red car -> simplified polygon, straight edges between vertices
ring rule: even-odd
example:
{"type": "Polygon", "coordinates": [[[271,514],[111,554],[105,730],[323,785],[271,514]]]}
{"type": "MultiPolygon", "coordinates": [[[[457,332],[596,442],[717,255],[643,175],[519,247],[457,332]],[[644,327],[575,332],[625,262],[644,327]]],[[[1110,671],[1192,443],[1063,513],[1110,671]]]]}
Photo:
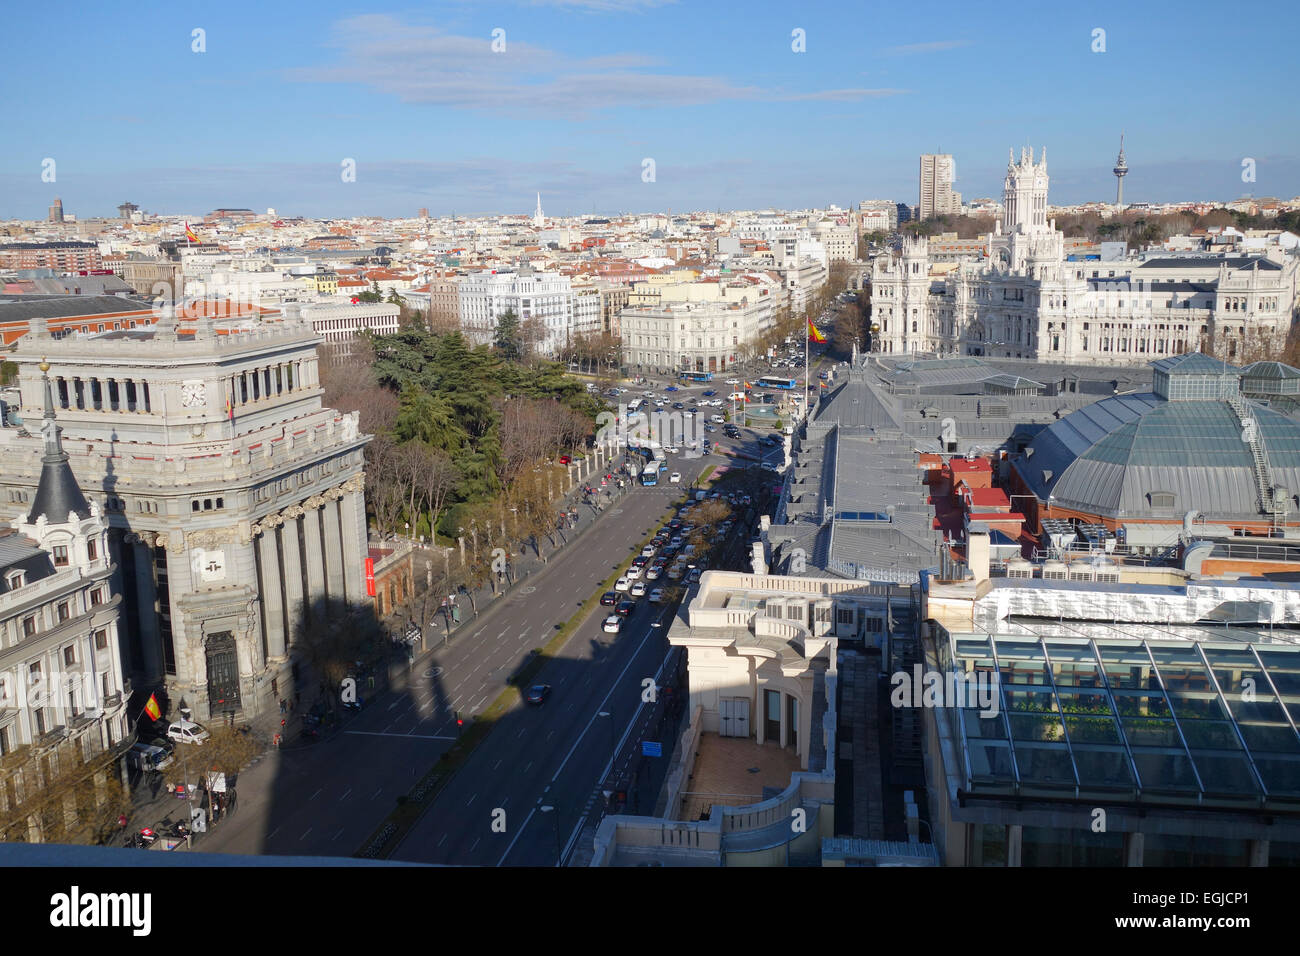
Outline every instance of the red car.
{"type": "Polygon", "coordinates": [[[571,463],[572,459],[569,454],[564,454],[559,457],[559,463],[563,465],[567,465],[571,463]]]}

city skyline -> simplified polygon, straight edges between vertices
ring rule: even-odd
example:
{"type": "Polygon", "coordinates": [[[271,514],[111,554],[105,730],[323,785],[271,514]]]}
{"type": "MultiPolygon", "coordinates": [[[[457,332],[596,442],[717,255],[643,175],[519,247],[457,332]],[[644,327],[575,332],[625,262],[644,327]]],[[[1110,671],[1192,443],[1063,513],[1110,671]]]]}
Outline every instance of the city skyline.
{"type": "MultiPolygon", "coordinates": [[[[56,194],[77,218],[111,215],[125,197],[158,214],[192,214],[230,205],[310,217],[448,215],[529,214],[538,191],[547,196],[548,216],[682,210],[823,207],[875,196],[916,204],[916,156],[951,152],[961,173],[953,187],[969,198],[999,195],[1007,146],[1049,146],[1056,202],[1107,201],[1114,193],[1115,144],[1122,129],[1131,166],[1124,189],[1129,202],[1229,201],[1245,194],[1288,198],[1300,193],[1300,133],[1239,109],[1240,86],[1200,82],[1189,97],[1187,72],[1150,70],[1215,36],[1217,58],[1250,57],[1254,87],[1285,87],[1286,38],[1299,16],[1282,4],[1264,4],[1258,13],[1277,27],[1246,39],[1226,29],[1228,14],[1206,3],[1188,4],[1176,22],[1141,8],[1110,24],[1094,13],[1055,13],[1009,25],[957,4],[939,4],[929,34],[910,24],[906,10],[874,14],[870,33],[843,29],[858,11],[837,2],[798,12],[763,3],[721,31],[697,29],[709,11],[670,2],[538,2],[481,8],[452,1],[418,13],[325,2],[307,19],[291,11],[257,9],[257,31],[247,31],[252,5],[238,3],[198,14],[168,11],[143,17],[121,3],[94,10],[61,32],[60,69],[48,76],[40,101],[20,95],[19,85],[43,70],[47,50],[33,44],[13,51],[4,90],[14,107],[7,132],[25,148],[0,160],[0,218],[42,219],[56,194]],[[137,39],[126,55],[108,61],[101,37],[126,32],[137,39]],[[174,107],[153,116],[135,104],[153,101],[159,90],[174,107]],[[1242,182],[1244,159],[1255,160],[1255,180],[1242,182]],[[341,165],[354,160],[356,181],[342,181],[341,165]],[[55,181],[40,178],[47,158],[55,161],[55,181]],[[654,160],[654,181],[644,181],[646,160],[654,160]],[[996,65],[1014,55],[1014,70],[996,65]]],[[[11,17],[15,35],[38,30],[41,13],[22,9],[11,17]]]]}

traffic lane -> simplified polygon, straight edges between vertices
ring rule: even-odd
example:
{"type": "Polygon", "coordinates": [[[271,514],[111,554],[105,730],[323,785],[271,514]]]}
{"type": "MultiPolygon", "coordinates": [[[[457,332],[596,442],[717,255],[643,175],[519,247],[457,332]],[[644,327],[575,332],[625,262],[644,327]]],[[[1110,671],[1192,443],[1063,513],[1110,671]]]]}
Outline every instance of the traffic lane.
{"type": "Polygon", "coordinates": [[[556,859],[555,828],[558,819],[562,844],[587,810],[589,802],[607,773],[614,744],[625,739],[641,701],[646,679],[656,679],[667,647],[664,627],[649,627],[656,616],[648,614],[640,629],[632,634],[636,642],[631,656],[615,675],[600,682],[577,707],[583,718],[566,755],[530,786],[528,812],[499,862],[503,865],[554,865],[556,859]],[[542,804],[558,808],[549,814],[536,812],[542,804]],[[610,713],[611,717],[599,717],[600,712],[610,713]]]}
{"type": "Polygon", "coordinates": [[[597,802],[604,798],[599,789],[611,774],[611,758],[617,746],[619,767],[634,759],[637,746],[635,730],[642,708],[652,706],[642,700],[645,679],[658,677],[669,649],[666,637],[657,628],[639,648],[626,674],[620,678],[596,707],[611,714],[610,718],[595,717],[588,725],[586,735],[570,760],[557,770],[552,779],[535,798],[534,807],[547,804],[558,808],[549,814],[534,813],[526,822],[519,838],[502,860],[502,866],[550,866],[556,862],[555,829],[558,820],[561,847],[566,855],[572,851],[573,840],[588,813],[598,811],[597,802]],[[607,726],[611,720],[614,728],[612,741],[607,726]]]}
{"type": "Polygon", "coordinates": [[[460,770],[395,853],[393,858],[426,862],[495,864],[552,776],[575,746],[583,741],[615,675],[630,674],[633,681],[641,679],[634,661],[638,645],[620,640],[598,650],[601,615],[593,614],[558,656],[544,668],[538,682],[553,684],[552,697],[539,707],[514,707],[497,725],[460,770]],[[492,828],[503,810],[505,831],[492,828]],[[506,845],[495,838],[506,835],[506,845]]]}
{"type": "MultiPolygon", "coordinates": [[[[440,666],[456,706],[474,703],[474,697],[465,698],[465,692],[473,693],[475,680],[481,686],[495,684],[510,674],[501,671],[512,667],[526,651],[548,639],[555,622],[566,620],[581,601],[630,555],[652,525],[647,523],[659,517],[668,506],[668,497],[651,496],[654,489],[638,489],[623,499],[623,514],[612,514],[606,519],[615,523],[601,528],[600,535],[611,542],[626,538],[623,549],[582,549],[568,556],[564,567],[552,565],[547,570],[545,585],[529,596],[518,592],[505,600],[510,616],[497,616],[444,648],[434,648],[426,658],[416,660],[426,670],[440,666]]],[[[409,703],[391,729],[396,732],[409,731],[429,716],[418,717],[409,703]]]]}
{"type": "MultiPolygon", "coordinates": [[[[508,820],[539,793],[538,779],[544,780],[556,760],[563,762],[560,750],[563,743],[583,738],[596,711],[591,708],[608,694],[607,675],[619,673],[630,664],[626,657],[641,647],[626,640],[626,631],[609,645],[599,625],[605,614],[593,610],[591,617],[579,628],[557,657],[548,663],[538,681],[551,684],[566,696],[565,704],[552,704],[558,697],[533,710],[537,717],[520,708],[512,709],[479,747],[398,849],[395,858],[440,862],[497,862],[483,859],[479,854],[488,852],[493,841],[483,842],[485,827],[490,834],[491,812],[504,809],[508,820]]],[[[638,610],[634,615],[645,615],[641,623],[648,635],[651,612],[638,610]]],[[[634,666],[631,676],[641,685],[634,666]]]]}
{"type": "Polygon", "coordinates": [[[387,735],[381,739],[356,734],[336,755],[341,770],[327,779],[311,780],[300,797],[302,811],[269,821],[272,827],[266,836],[264,853],[279,855],[319,855],[350,856],[418,780],[418,775],[451,745],[451,740],[435,740],[423,737],[387,735]]]}
{"type": "MultiPolygon", "coordinates": [[[[246,800],[238,817],[242,828],[222,827],[232,852],[269,852],[257,843],[259,833],[271,834],[291,852],[336,854],[354,834],[332,825],[335,819],[314,796],[323,783],[330,792],[344,793],[364,783],[370,793],[406,793],[411,787],[409,760],[431,766],[452,741],[424,739],[448,734],[453,707],[433,708],[433,687],[420,687],[418,683],[399,691],[388,690],[367,701],[361,713],[349,721],[342,736],[310,747],[280,752],[279,771],[266,787],[246,787],[249,795],[259,790],[267,795],[261,800],[246,800]],[[406,745],[396,743],[399,760],[394,761],[391,735],[408,739],[406,745]],[[410,739],[424,740],[419,749],[409,750],[410,739]],[[256,827],[256,817],[264,818],[264,826],[256,827]]],[[[530,641],[509,641],[511,629],[538,639],[549,638],[548,628],[532,629],[537,610],[519,607],[513,615],[491,618],[473,632],[419,657],[411,673],[420,675],[434,667],[443,667],[442,674],[455,682],[466,666],[485,659],[497,672],[508,672],[522,657],[530,641]],[[487,647],[481,636],[504,619],[508,624],[487,647]]],[[[564,620],[573,612],[566,595],[578,580],[583,596],[608,575],[608,561],[626,556],[595,548],[576,550],[564,557],[582,561],[581,572],[559,563],[548,565],[534,580],[547,580],[548,611],[564,620]],[[558,580],[568,586],[551,587],[558,580]]],[[[633,498],[625,514],[606,517],[615,522],[613,541],[639,530],[638,526],[661,514],[667,502],[633,498]]],[[[374,818],[365,812],[356,826],[358,844],[392,807],[377,807],[374,818]]],[[[491,606],[498,615],[505,613],[500,604],[491,606]]],[[[486,700],[466,701],[482,707],[486,700]]]]}

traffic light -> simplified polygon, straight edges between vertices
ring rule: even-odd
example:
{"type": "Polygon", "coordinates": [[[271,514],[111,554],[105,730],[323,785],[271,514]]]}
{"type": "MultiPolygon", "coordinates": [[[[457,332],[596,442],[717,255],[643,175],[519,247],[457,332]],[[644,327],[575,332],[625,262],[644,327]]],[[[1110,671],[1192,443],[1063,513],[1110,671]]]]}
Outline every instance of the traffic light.
{"type": "Polygon", "coordinates": [[[454,713],[458,730],[463,727],[464,721],[458,711],[454,713]]]}

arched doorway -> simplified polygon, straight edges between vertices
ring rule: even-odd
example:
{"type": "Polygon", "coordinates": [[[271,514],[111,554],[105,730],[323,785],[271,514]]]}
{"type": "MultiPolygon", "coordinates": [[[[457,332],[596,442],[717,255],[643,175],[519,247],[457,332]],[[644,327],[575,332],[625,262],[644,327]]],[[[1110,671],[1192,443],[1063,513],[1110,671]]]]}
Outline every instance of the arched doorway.
{"type": "Polygon", "coordinates": [[[209,712],[213,715],[240,709],[241,705],[239,671],[236,645],[231,631],[215,632],[207,641],[206,650],[209,702],[209,712]]]}

